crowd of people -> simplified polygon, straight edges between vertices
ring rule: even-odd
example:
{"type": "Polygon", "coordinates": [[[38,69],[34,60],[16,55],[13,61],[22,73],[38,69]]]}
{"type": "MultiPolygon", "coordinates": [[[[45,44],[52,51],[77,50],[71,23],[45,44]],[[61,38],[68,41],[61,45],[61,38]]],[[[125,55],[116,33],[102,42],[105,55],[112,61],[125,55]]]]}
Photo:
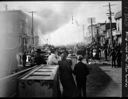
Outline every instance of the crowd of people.
{"type": "Polygon", "coordinates": [[[118,46],[114,46],[111,51],[109,55],[110,57],[111,55],[112,63],[112,68],[122,67],[121,66],[121,56],[122,56],[121,52],[122,54],[121,50],[121,46],[119,44],[118,46]]]}
{"type": "MultiPolygon", "coordinates": [[[[81,55],[76,55],[78,54],[73,55],[73,54],[72,50],[69,51],[65,49],[58,49],[52,48],[54,49],[50,49],[50,53],[48,53],[47,61],[46,58],[45,60],[43,53],[41,56],[42,51],[41,49],[37,49],[34,54],[29,55],[33,57],[34,58],[30,58],[29,61],[34,61],[34,65],[46,64],[49,65],[57,65],[59,66],[58,70],[59,72],[58,71],[59,76],[59,80],[63,88],[63,91],[61,95],[63,97],[75,97],[84,96],[85,98],[86,94],[86,79],[88,78],[86,78],[89,73],[89,69],[86,64],[85,65],[82,61],[84,57],[81,55]],[[77,61],[75,64],[74,68],[72,68],[72,65],[74,65],[72,60],[72,56],[75,56],[76,57],[76,61],[77,61]]],[[[27,60],[27,53],[24,53],[23,56],[23,66],[25,66],[26,62],[25,60],[27,60]]]]}
{"type": "Polygon", "coordinates": [[[122,54],[121,48],[121,44],[116,44],[114,45],[112,46],[114,47],[107,46],[109,45],[105,46],[103,47],[105,48],[100,49],[102,48],[87,48],[86,51],[86,56],[85,54],[86,58],[86,60],[88,64],[90,60],[100,60],[111,61],[111,65],[113,69],[114,68],[121,67],[121,54],[122,56],[121,52],[122,54]]]}
{"type": "Polygon", "coordinates": [[[82,55],[77,55],[77,62],[74,67],[74,70],[72,67],[73,62],[72,64],[71,53],[71,51],[68,52],[67,50],[63,50],[60,54],[58,54],[59,52],[55,50],[53,51],[52,49],[51,53],[52,52],[50,56],[48,58],[47,64],[52,65],[58,64],[59,66],[59,75],[60,81],[62,85],[63,89],[62,97],[75,97],[84,96],[85,98],[86,94],[86,79],[88,78],[86,78],[89,73],[89,69],[86,64],[82,63],[83,57],[82,55]],[[75,80],[73,76],[73,74],[75,76],[75,80]]]}
{"type": "MultiPolygon", "coordinates": [[[[44,53],[41,49],[37,49],[37,50],[33,52],[34,53],[30,55],[30,59],[28,59],[32,64],[33,65],[39,65],[43,64],[52,65],[58,65],[59,67],[59,79],[63,88],[62,97],[73,97],[82,96],[86,96],[86,84],[87,76],[90,72],[90,70],[87,65],[91,59],[95,60],[96,59],[100,59],[101,57],[101,51],[99,48],[98,54],[100,55],[97,55],[97,50],[95,50],[87,48],[83,50],[77,51],[77,53],[74,53],[72,50],[62,49],[51,48],[49,53],[48,53],[44,55],[44,53]],[[76,58],[77,59],[75,65],[73,62],[72,57],[75,56],[76,58]],[[83,62],[83,59],[86,59],[86,63],[83,62]],[[72,65],[74,65],[74,68],[72,68],[72,65]],[[47,55],[47,59],[46,57],[47,55]]],[[[110,58],[111,56],[112,63],[112,67],[120,67],[121,65],[121,47],[122,46],[118,45],[112,48],[106,47],[103,49],[104,53],[104,59],[107,60],[108,60],[108,56],[110,58]]],[[[27,55],[26,51],[23,55],[23,66],[25,66],[27,58],[27,55]]]]}

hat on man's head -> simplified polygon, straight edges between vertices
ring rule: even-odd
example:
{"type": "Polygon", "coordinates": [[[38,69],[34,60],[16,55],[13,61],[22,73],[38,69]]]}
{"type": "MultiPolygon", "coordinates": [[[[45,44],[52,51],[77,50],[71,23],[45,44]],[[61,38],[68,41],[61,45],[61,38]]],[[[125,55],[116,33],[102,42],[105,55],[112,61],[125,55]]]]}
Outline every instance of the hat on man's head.
{"type": "Polygon", "coordinates": [[[41,51],[41,49],[37,49],[36,52],[40,53],[41,51]]]}
{"type": "Polygon", "coordinates": [[[55,51],[55,48],[53,48],[49,51],[52,53],[56,52],[55,51]]]}
{"type": "Polygon", "coordinates": [[[72,58],[71,54],[68,54],[67,58],[70,59],[72,58]]]}
{"type": "Polygon", "coordinates": [[[78,55],[77,58],[80,62],[83,58],[83,56],[82,55],[78,55]]]}

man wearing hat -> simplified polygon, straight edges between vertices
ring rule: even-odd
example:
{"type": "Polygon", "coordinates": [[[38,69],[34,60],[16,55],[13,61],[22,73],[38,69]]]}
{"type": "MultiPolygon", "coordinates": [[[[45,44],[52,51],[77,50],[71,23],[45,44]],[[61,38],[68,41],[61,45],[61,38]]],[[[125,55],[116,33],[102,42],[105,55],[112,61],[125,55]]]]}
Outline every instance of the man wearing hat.
{"type": "Polygon", "coordinates": [[[82,96],[82,93],[85,98],[86,94],[86,82],[87,76],[89,73],[89,68],[86,66],[87,65],[82,62],[83,58],[83,56],[82,55],[78,55],[77,59],[78,57],[78,63],[75,65],[74,70],[73,72],[76,77],[77,87],[79,92],[79,96],[82,96]]]}
{"type": "Polygon", "coordinates": [[[77,93],[76,95],[77,89],[74,78],[73,78],[71,65],[72,65],[71,61],[68,59],[67,58],[68,52],[67,51],[63,51],[61,55],[61,59],[62,60],[58,61],[59,67],[59,79],[61,83],[63,89],[62,93],[62,97],[76,97],[77,93]]]}
{"type": "Polygon", "coordinates": [[[47,64],[50,65],[54,65],[58,64],[58,60],[57,56],[56,51],[55,49],[51,49],[51,53],[48,58],[47,64]]]}
{"type": "Polygon", "coordinates": [[[41,56],[41,49],[37,49],[36,53],[35,62],[36,65],[46,64],[46,62],[43,56],[41,56]]]}
{"type": "Polygon", "coordinates": [[[112,51],[111,51],[109,56],[113,57],[112,58],[112,68],[116,67],[116,49],[114,48],[112,48],[112,51]]]}

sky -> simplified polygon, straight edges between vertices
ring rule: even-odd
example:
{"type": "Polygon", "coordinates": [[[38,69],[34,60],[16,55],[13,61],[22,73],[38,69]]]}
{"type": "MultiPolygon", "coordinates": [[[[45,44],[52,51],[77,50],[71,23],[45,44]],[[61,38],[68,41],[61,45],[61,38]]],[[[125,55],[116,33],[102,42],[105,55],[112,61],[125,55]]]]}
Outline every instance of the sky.
{"type": "MultiPolygon", "coordinates": [[[[34,1],[36,2],[28,1],[21,1],[23,2],[16,1],[18,2],[14,1],[12,2],[0,2],[0,10],[5,10],[5,4],[9,5],[7,6],[8,10],[21,10],[30,15],[29,11],[36,11],[36,13],[34,13],[34,19],[38,25],[38,33],[40,40],[39,44],[43,45],[42,44],[48,43],[58,46],[56,45],[61,45],[72,44],[84,41],[85,41],[86,44],[88,41],[83,39],[83,35],[86,37],[90,36],[87,29],[88,25],[90,25],[89,21],[88,21],[90,17],[93,17],[94,18],[94,22],[93,24],[99,23],[108,22],[108,17],[106,13],[108,13],[108,3],[110,2],[112,5],[111,9],[115,16],[115,13],[121,10],[121,1],[66,1],[34,1]],[[83,28],[84,26],[84,30],[83,28]]],[[[114,15],[112,21],[114,22],[114,15]]]]}

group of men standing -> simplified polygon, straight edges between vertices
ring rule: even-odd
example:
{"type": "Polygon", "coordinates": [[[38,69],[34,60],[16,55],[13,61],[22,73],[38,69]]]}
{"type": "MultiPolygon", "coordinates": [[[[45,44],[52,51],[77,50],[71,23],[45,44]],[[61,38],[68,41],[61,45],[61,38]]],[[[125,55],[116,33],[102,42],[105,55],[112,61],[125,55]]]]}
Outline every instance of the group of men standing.
{"type": "Polygon", "coordinates": [[[68,57],[71,56],[67,54],[70,54],[66,50],[62,52],[58,55],[58,52],[54,50],[52,50],[51,52],[51,56],[50,54],[48,58],[47,64],[52,65],[58,64],[59,66],[59,79],[63,88],[62,97],[71,97],[84,96],[85,98],[86,94],[86,84],[87,76],[89,73],[89,68],[81,61],[83,60],[83,56],[82,55],[78,55],[77,58],[77,62],[74,67],[74,69],[71,68],[71,67],[73,64],[71,58],[68,57]],[[75,80],[74,78],[75,75],[75,80]]]}
{"type": "MultiPolygon", "coordinates": [[[[63,89],[62,93],[62,97],[73,97],[86,96],[86,84],[87,76],[90,72],[89,68],[87,66],[83,61],[84,57],[84,54],[79,52],[77,53],[76,54],[77,61],[74,66],[74,64],[72,58],[72,53],[71,53],[66,50],[61,51],[63,52],[59,52],[59,51],[55,49],[51,49],[50,51],[51,51],[47,59],[47,62],[41,55],[41,50],[38,49],[34,61],[37,65],[43,64],[52,65],[59,65],[59,80],[61,84],[63,89]],[[73,67],[75,68],[72,68],[73,67]]],[[[109,54],[107,52],[107,50],[104,51],[106,55],[105,58],[107,61],[107,57],[108,55],[111,56],[112,62],[112,67],[117,67],[121,66],[121,48],[120,46],[115,46],[117,47],[113,47],[109,54]]],[[[89,56],[89,52],[90,52],[87,48],[86,53],[86,62],[88,63],[89,56]]],[[[26,60],[26,57],[24,53],[23,58],[23,60],[26,60]]],[[[25,65],[25,63],[22,64],[25,65]]]]}
{"type": "MultiPolygon", "coordinates": [[[[76,61],[74,65],[72,58],[72,54],[66,50],[64,50],[61,52],[59,52],[59,51],[55,49],[51,49],[51,51],[48,57],[47,61],[46,61],[43,56],[42,58],[41,51],[40,49],[37,49],[36,54],[34,58],[34,64],[39,65],[43,64],[52,65],[59,65],[59,74],[58,72],[59,76],[59,80],[61,84],[63,89],[61,90],[63,90],[61,96],[64,97],[75,97],[84,96],[85,98],[86,94],[86,84],[87,76],[89,73],[89,69],[86,64],[82,62],[82,61],[84,57],[81,55],[77,55],[75,56],[77,60],[76,61]],[[72,66],[73,65],[75,66],[72,66]],[[75,68],[72,68],[73,67],[75,68]]],[[[26,64],[26,62],[27,56],[26,58],[26,53],[24,53],[23,56],[23,66],[27,65],[26,64]]]]}
{"type": "Polygon", "coordinates": [[[120,67],[121,67],[121,58],[122,54],[121,53],[121,49],[120,45],[113,47],[109,55],[109,56],[113,57],[111,58],[112,60],[112,68],[115,67],[115,68],[120,67]]]}

